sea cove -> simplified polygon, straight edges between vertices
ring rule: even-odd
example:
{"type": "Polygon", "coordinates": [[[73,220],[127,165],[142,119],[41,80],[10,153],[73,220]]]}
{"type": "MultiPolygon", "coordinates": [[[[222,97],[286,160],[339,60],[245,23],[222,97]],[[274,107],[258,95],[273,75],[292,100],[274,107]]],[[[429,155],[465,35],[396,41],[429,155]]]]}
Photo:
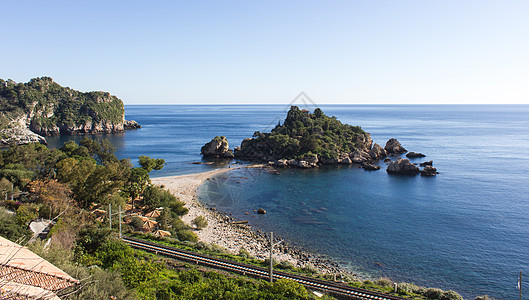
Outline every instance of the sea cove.
{"type": "MultiPolygon", "coordinates": [[[[435,105],[385,106],[353,105],[349,106],[321,106],[327,115],[335,116],[344,123],[360,126],[370,134],[374,142],[383,143],[394,136],[409,150],[425,153],[427,157],[413,161],[433,160],[440,173],[436,178],[389,176],[385,171],[385,164],[380,171],[368,172],[353,166],[320,168],[316,170],[282,170],[278,176],[262,170],[239,170],[220,175],[200,188],[200,199],[206,204],[213,205],[240,220],[249,220],[251,225],[263,231],[273,231],[292,243],[329,256],[354,271],[372,276],[388,276],[393,279],[456,290],[467,298],[485,294],[501,299],[513,298],[516,293],[516,280],[519,270],[527,270],[529,266],[529,201],[528,172],[529,135],[527,131],[529,106],[439,106],[435,105]],[[267,210],[267,215],[257,216],[252,212],[261,206],[267,210]]],[[[135,162],[139,154],[165,159],[167,164],[163,170],[153,172],[153,176],[163,176],[196,173],[226,166],[221,164],[195,165],[191,163],[201,160],[200,147],[217,135],[226,135],[233,148],[256,131],[268,131],[284,118],[288,106],[126,106],[127,118],[137,120],[143,128],[120,135],[98,135],[94,137],[106,137],[119,147],[117,155],[135,162]]],[[[73,138],[61,136],[48,138],[50,144],[73,138]]]]}

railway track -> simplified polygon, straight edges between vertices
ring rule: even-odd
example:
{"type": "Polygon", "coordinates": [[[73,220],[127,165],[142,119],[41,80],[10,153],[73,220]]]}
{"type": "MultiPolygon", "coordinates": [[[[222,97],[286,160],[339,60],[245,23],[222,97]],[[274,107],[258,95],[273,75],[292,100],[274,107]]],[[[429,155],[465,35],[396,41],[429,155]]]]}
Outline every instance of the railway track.
{"type": "MultiPolygon", "coordinates": [[[[175,248],[129,237],[122,237],[123,241],[135,248],[153,252],[173,258],[207,266],[214,268],[226,270],[261,278],[269,278],[269,270],[264,268],[238,262],[231,261],[219,258],[214,258],[209,256],[175,248]]],[[[274,270],[273,279],[287,279],[295,281],[311,289],[330,293],[341,298],[357,299],[396,300],[404,300],[404,298],[366,290],[338,283],[288,273],[274,270]]]]}

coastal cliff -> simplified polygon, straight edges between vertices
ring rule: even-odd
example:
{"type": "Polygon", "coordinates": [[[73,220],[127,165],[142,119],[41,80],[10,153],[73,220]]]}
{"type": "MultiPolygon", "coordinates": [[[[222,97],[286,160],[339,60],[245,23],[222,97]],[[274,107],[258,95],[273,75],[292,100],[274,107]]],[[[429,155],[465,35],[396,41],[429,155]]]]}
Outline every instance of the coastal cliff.
{"type": "Polygon", "coordinates": [[[124,120],[125,111],[123,101],[107,92],[96,91],[88,92],[81,92],[59,85],[49,77],[32,78],[28,83],[17,83],[11,80],[4,81],[0,78],[0,133],[4,144],[9,142],[22,143],[29,140],[43,142],[44,140],[27,133],[24,129],[29,129],[32,133],[42,136],[58,135],[65,134],[72,135],[90,133],[115,133],[142,127],[137,122],[124,120]]]}

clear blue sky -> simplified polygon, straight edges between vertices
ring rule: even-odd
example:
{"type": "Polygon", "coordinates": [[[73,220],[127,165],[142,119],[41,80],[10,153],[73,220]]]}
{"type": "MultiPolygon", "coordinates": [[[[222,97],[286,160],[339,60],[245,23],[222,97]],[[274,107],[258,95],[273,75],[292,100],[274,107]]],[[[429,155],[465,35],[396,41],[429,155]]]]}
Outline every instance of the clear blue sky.
{"type": "Polygon", "coordinates": [[[119,97],[127,104],[233,104],[288,103],[302,90],[318,104],[346,103],[529,103],[529,1],[489,0],[398,1],[394,0],[336,1],[270,1],[110,1],[40,1],[1,1],[0,78],[24,82],[34,77],[49,76],[62,85],[83,91],[106,90],[119,97]]]}

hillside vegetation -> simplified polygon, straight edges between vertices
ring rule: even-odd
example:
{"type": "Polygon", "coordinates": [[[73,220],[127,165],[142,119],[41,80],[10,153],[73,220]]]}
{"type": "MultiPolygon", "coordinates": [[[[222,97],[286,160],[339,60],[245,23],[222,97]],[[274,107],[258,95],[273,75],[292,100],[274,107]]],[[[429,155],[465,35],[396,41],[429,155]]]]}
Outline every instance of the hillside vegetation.
{"type": "Polygon", "coordinates": [[[279,124],[269,133],[254,132],[253,138],[245,139],[242,143],[240,149],[236,149],[236,156],[241,159],[265,161],[270,161],[282,159],[296,159],[316,156],[322,159],[335,159],[344,154],[348,154],[356,150],[369,150],[371,146],[371,137],[361,127],[344,124],[335,118],[325,115],[320,108],[316,108],[312,114],[306,110],[301,110],[296,106],[292,105],[283,124],[279,124]]]}
{"type": "Polygon", "coordinates": [[[111,95],[107,92],[96,91],[90,92],[80,92],[67,87],[63,87],[48,77],[33,78],[28,83],[17,83],[11,80],[4,81],[0,78],[0,128],[26,127],[39,135],[48,135],[111,132],[121,132],[131,126],[136,127],[123,119],[125,112],[123,102],[116,97],[111,95]]]}

